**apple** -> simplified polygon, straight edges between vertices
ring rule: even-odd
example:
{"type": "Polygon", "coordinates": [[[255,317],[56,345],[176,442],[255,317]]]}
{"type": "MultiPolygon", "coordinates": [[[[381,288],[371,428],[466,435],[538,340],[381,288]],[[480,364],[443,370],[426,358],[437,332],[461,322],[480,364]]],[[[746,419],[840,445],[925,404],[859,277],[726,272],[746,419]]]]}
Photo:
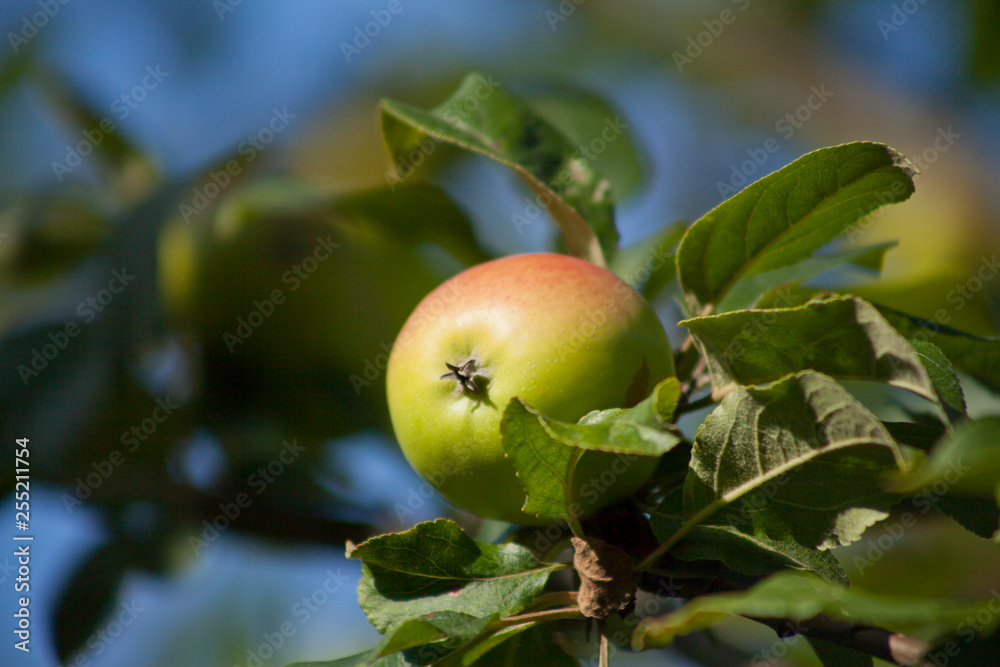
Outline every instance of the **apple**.
{"type": "Polygon", "coordinates": [[[363,220],[329,220],[316,217],[277,214],[241,220],[239,225],[225,225],[223,220],[199,220],[189,224],[178,218],[167,224],[159,240],[159,282],[166,311],[195,332],[203,342],[244,363],[302,367],[332,367],[360,374],[365,360],[384,354],[409,312],[429,290],[440,283],[440,277],[418,252],[363,220]]]}
{"type": "MultiPolygon", "coordinates": [[[[509,256],[472,267],[446,281],[423,299],[407,320],[394,343],[387,368],[387,396],[392,424],[402,451],[414,469],[454,505],[480,516],[529,525],[544,525],[547,521],[521,511],[526,496],[501,445],[500,422],[504,408],[516,396],[548,416],[571,423],[593,410],[632,406],[647,396],[656,383],[674,374],[672,352],[664,329],[654,311],[633,288],[612,273],[589,262],[564,255],[542,253],[509,256]]],[[[623,457],[603,452],[585,452],[577,465],[575,500],[582,505],[581,519],[634,493],[647,481],[658,461],[653,457],[623,457]]]]}

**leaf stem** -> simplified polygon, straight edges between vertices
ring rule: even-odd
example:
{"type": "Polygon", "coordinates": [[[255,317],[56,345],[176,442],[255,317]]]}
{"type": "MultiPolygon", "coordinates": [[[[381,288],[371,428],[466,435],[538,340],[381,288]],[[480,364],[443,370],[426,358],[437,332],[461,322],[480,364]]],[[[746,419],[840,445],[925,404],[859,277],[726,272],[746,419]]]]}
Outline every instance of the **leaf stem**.
{"type": "Polygon", "coordinates": [[[548,622],[558,620],[583,618],[582,612],[578,606],[572,606],[570,607],[562,607],[543,611],[531,612],[500,619],[489,625],[487,629],[494,630],[530,622],[537,623],[548,622]]]}
{"type": "Polygon", "coordinates": [[[703,508],[690,518],[674,533],[654,551],[636,566],[636,570],[640,572],[647,570],[664,554],[675,545],[693,529],[729,502],[720,499],[703,508]]]}
{"type": "Polygon", "coordinates": [[[562,606],[563,607],[573,607],[577,605],[577,599],[578,595],[576,591],[559,591],[544,594],[539,596],[529,605],[528,609],[532,612],[552,607],[562,606]]]}

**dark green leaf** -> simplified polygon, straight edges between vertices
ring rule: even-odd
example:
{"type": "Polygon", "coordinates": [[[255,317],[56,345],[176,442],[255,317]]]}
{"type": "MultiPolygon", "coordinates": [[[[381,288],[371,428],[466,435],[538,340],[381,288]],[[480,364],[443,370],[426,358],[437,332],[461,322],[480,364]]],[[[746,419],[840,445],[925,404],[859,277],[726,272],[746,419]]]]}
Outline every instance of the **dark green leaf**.
{"type": "MultiPolygon", "coordinates": [[[[829,583],[811,573],[789,571],[776,574],[745,591],[705,596],[692,600],[675,612],[642,621],[633,633],[632,644],[635,650],[668,646],[674,637],[709,627],[734,615],[740,615],[758,618],[777,618],[801,621],[823,614],[833,619],[860,625],[882,627],[930,641],[946,636],[983,607],[984,603],[878,595],[829,583]]],[[[990,614],[991,618],[983,632],[991,630],[1000,619],[996,614],[990,614]]]]}
{"type": "Polygon", "coordinates": [[[711,304],[718,304],[739,279],[794,264],[806,258],[862,218],[880,206],[905,200],[913,193],[913,168],[894,150],[881,144],[857,142],[814,151],[745,188],[694,223],[681,242],[677,258],[679,278],[691,312],[701,312],[711,304]]]}
{"type": "Polygon", "coordinates": [[[478,635],[493,618],[479,618],[465,614],[449,612],[438,612],[405,621],[389,633],[378,648],[380,657],[394,652],[417,647],[441,640],[464,640],[478,635]]]}
{"type": "Polygon", "coordinates": [[[882,422],[890,434],[897,443],[908,445],[926,451],[947,431],[938,421],[932,423],[898,422],[882,422]]]}
{"type": "Polygon", "coordinates": [[[987,418],[976,421],[964,421],[935,445],[923,465],[903,477],[897,488],[898,492],[907,493],[931,486],[939,482],[945,484],[951,490],[994,496],[1000,484],[1000,418],[987,418]]]}
{"type": "Polygon", "coordinates": [[[962,527],[980,537],[988,539],[1000,534],[1000,511],[996,498],[964,493],[959,491],[946,490],[943,495],[937,493],[934,486],[914,494],[914,498],[924,497],[929,502],[934,502],[940,511],[957,522],[962,527]]]}
{"type": "Polygon", "coordinates": [[[885,517],[898,499],[882,491],[884,473],[903,466],[902,454],[881,423],[840,385],[823,375],[808,370],[766,386],[734,389],[699,428],[693,447],[690,470],[684,488],[684,503],[689,525],[705,522],[730,524],[745,533],[777,539],[794,539],[807,547],[828,548],[857,541],[866,528],[885,517]],[[730,522],[721,510],[742,499],[746,522],[730,522]]]}
{"type": "Polygon", "coordinates": [[[286,667],[417,667],[421,662],[408,660],[405,654],[401,652],[393,653],[383,657],[379,657],[379,647],[371,649],[371,650],[331,661],[301,662],[286,665],[286,667]]]}
{"type": "Polygon", "coordinates": [[[569,656],[554,641],[557,636],[551,627],[534,626],[523,629],[519,627],[511,628],[512,632],[496,634],[504,641],[474,662],[462,662],[463,665],[474,664],[478,667],[521,667],[527,665],[543,665],[547,667],[577,667],[580,661],[569,656]]]}
{"type": "Polygon", "coordinates": [[[363,560],[363,573],[359,588],[359,602],[372,624],[382,633],[391,632],[410,619],[451,611],[478,619],[509,616],[522,610],[544,586],[550,573],[562,566],[544,564],[535,559],[527,549],[513,544],[497,546],[477,542],[468,537],[455,522],[440,519],[419,524],[409,531],[372,538],[350,551],[348,556],[363,560]]]}
{"type": "MultiPolygon", "coordinates": [[[[639,147],[633,140],[632,132],[622,132],[620,136],[611,133],[610,124],[620,117],[620,112],[610,106],[604,98],[590,92],[564,86],[549,85],[541,93],[528,95],[525,100],[534,112],[564,134],[581,153],[588,151],[593,157],[592,164],[595,171],[609,180],[616,202],[625,199],[641,185],[644,179],[644,160],[639,147]],[[611,141],[604,140],[609,136],[613,137],[611,141]]],[[[630,124],[623,121],[620,126],[627,130],[630,124]]]]}
{"type": "Polygon", "coordinates": [[[839,379],[879,381],[906,389],[932,401],[938,400],[934,385],[919,356],[906,340],[882,317],[874,306],[856,297],[845,296],[810,302],[802,306],[783,309],[737,311],[720,315],[690,319],[680,323],[689,328],[711,371],[714,392],[722,393],[732,384],[756,384],[771,381],[790,373],[810,368],[839,379]]]}
{"type": "Polygon", "coordinates": [[[973,32],[971,52],[971,73],[974,79],[986,83],[995,83],[1000,77],[1000,6],[988,0],[977,0],[972,3],[973,13],[973,32]]]}
{"type": "MultiPolygon", "coordinates": [[[[426,156],[433,151],[439,142],[484,155],[510,167],[524,179],[542,206],[546,206],[557,223],[572,254],[603,266],[617,248],[618,235],[613,216],[613,201],[609,182],[598,174],[586,156],[579,153],[569,139],[532,111],[526,103],[502,89],[505,85],[488,75],[473,73],[466,77],[449,99],[434,109],[427,111],[390,100],[382,100],[379,109],[384,140],[399,173],[399,164],[408,165],[407,156],[426,156]]],[[[515,214],[511,220],[518,229],[533,222],[524,215],[515,214]]],[[[397,173],[397,183],[407,174],[397,173]]]]}
{"type": "Polygon", "coordinates": [[[954,422],[966,415],[966,405],[963,389],[952,365],[940,348],[928,341],[916,339],[909,342],[918,355],[932,382],[935,391],[950,420],[954,422]]]}
{"type": "Polygon", "coordinates": [[[932,321],[920,319],[878,304],[874,304],[886,319],[908,340],[925,340],[933,343],[942,350],[954,366],[970,374],[995,392],[1000,392],[1000,339],[982,337],[962,332],[932,321]]]}
{"type": "MultiPolygon", "coordinates": [[[[674,411],[680,393],[677,378],[669,378],[656,386],[650,396],[630,410],[612,410],[588,413],[575,425],[546,417],[515,397],[507,407],[501,422],[501,432],[504,450],[517,471],[518,478],[528,493],[524,511],[544,517],[561,518],[571,522],[580,515],[584,496],[574,473],[585,452],[601,452],[615,455],[656,457],[668,451],[681,441],[681,436],[666,426],[674,411]]],[[[625,464],[632,465],[628,459],[618,456],[625,464]]]]}
{"type": "MultiPolygon", "coordinates": [[[[669,551],[672,556],[686,561],[709,560],[722,561],[730,570],[753,576],[764,576],[788,568],[806,569],[815,572],[826,580],[847,585],[847,576],[832,553],[804,546],[792,539],[773,539],[766,536],[740,532],[737,526],[750,523],[754,508],[746,502],[742,508],[726,513],[720,525],[699,525],[669,551]]],[[[682,487],[669,492],[657,507],[650,510],[650,523],[657,538],[663,542],[684,525],[682,487]]]]}
{"type": "Polygon", "coordinates": [[[747,276],[738,280],[713,311],[719,313],[754,307],[762,296],[771,291],[790,284],[803,282],[820,275],[830,269],[850,263],[880,272],[885,252],[896,245],[896,242],[888,242],[826,255],[817,255],[791,265],[765,272],[747,276]]]}

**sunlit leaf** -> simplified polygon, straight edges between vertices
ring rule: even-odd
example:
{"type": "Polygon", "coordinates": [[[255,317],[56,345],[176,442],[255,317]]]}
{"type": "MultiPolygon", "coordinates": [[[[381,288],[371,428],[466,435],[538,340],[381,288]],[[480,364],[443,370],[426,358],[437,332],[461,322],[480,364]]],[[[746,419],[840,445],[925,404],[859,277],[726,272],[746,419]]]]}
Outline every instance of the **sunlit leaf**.
{"type": "Polygon", "coordinates": [[[545,417],[515,397],[507,407],[501,422],[503,447],[528,495],[524,511],[544,517],[561,518],[571,521],[582,514],[589,495],[582,491],[581,482],[586,483],[590,475],[583,475],[581,480],[575,474],[581,461],[606,461],[613,471],[634,465],[634,456],[655,457],[667,452],[681,441],[681,435],[665,426],[673,413],[679,397],[679,383],[674,377],[660,383],[648,398],[629,410],[612,410],[588,414],[576,425],[545,417]],[[598,460],[593,454],[604,454],[598,460]]]}
{"type": "MultiPolygon", "coordinates": [[[[637,650],[667,646],[675,637],[712,626],[734,615],[740,615],[756,618],[774,618],[804,621],[823,614],[832,619],[856,624],[882,627],[927,640],[934,640],[948,635],[983,607],[983,603],[880,595],[832,584],[813,574],[789,571],[776,574],[746,591],[705,596],[692,600],[676,611],[659,617],[644,619],[635,630],[632,639],[633,648],[637,650]]],[[[989,633],[1000,621],[1000,616],[989,614],[989,621],[979,626],[982,633],[989,633]]]]}
{"type": "Polygon", "coordinates": [[[750,535],[762,534],[773,539],[794,539],[807,547],[828,548],[857,541],[866,528],[885,517],[898,499],[882,491],[884,473],[903,467],[902,454],[881,423],[840,385],[820,373],[806,371],[763,387],[736,387],[699,428],[693,447],[690,470],[684,488],[684,504],[689,523],[728,524],[750,535]],[[741,510],[744,520],[730,520],[728,515],[741,510]],[[742,500],[742,509],[732,504],[742,500]]]}
{"type": "Polygon", "coordinates": [[[814,151],[754,183],[718,206],[692,225],[680,245],[677,258],[679,279],[691,312],[699,313],[711,304],[718,304],[739,279],[791,265],[806,258],[878,207],[907,199],[913,191],[913,168],[894,150],[881,144],[857,142],[814,151]]]}
{"type": "Polygon", "coordinates": [[[410,619],[448,612],[477,619],[506,617],[522,610],[544,586],[550,574],[562,566],[541,563],[525,548],[512,544],[497,546],[477,542],[468,537],[455,522],[440,519],[419,524],[409,531],[375,537],[354,548],[348,555],[363,561],[363,572],[359,590],[359,602],[372,624],[382,633],[391,632],[410,619]]]}
{"type": "Polygon", "coordinates": [[[939,400],[934,385],[918,353],[868,302],[852,297],[837,297],[810,302],[803,306],[784,309],[746,310],[686,320],[680,323],[690,330],[710,367],[714,391],[721,392],[732,384],[756,384],[775,380],[789,373],[810,369],[844,380],[866,380],[883,382],[906,389],[932,401],[939,400]]]}
{"type": "MultiPolygon", "coordinates": [[[[384,141],[397,168],[398,183],[433,151],[439,142],[484,155],[513,169],[532,189],[541,207],[547,207],[556,222],[571,253],[602,266],[617,247],[618,235],[613,216],[613,202],[610,183],[596,172],[591,162],[569,139],[532,111],[528,105],[508,91],[505,83],[490,75],[473,73],[466,77],[448,100],[428,111],[390,100],[382,100],[379,108],[384,141]],[[399,164],[409,171],[400,174],[399,164]]],[[[512,216],[512,224],[518,229],[532,222],[526,214],[512,216]]],[[[624,131],[620,119],[614,119],[617,137],[624,131]]]]}

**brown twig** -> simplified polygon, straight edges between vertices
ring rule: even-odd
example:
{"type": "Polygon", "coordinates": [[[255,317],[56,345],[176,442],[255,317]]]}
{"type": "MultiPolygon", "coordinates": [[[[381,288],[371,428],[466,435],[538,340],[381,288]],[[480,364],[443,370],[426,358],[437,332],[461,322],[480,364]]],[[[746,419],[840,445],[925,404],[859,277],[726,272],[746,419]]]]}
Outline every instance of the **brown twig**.
{"type": "MultiPolygon", "coordinates": [[[[880,628],[850,624],[821,615],[794,623],[794,632],[809,638],[820,639],[862,652],[904,667],[923,667],[933,664],[925,660],[925,656],[932,647],[928,642],[880,628]]],[[[767,619],[757,618],[756,620],[775,629],[780,634],[788,634],[788,621],[776,619],[767,619]]]]}

